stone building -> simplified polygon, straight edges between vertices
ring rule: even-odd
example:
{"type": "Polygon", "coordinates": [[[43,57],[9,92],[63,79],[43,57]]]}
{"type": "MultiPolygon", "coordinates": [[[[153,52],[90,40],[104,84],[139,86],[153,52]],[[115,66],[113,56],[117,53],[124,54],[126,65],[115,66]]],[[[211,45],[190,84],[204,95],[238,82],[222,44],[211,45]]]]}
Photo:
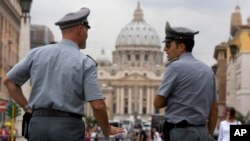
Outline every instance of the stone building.
{"type": "Polygon", "coordinates": [[[5,75],[8,70],[18,62],[18,52],[19,40],[20,24],[21,8],[19,2],[19,0],[1,0],[0,3],[0,83],[0,102],[9,100],[9,98],[7,94],[7,89],[4,87],[2,82],[5,75]]]}
{"type": "Polygon", "coordinates": [[[31,49],[37,47],[46,45],[54,42],[54,36],[52,32],[47,26],[43,25],[31,25],[30,32],[30,47],[31,49]]]}
{"type": "Polygon", "coordinates": [[[216,86],[217,90],[218,106],[219,111],[218,114],[218,123],[220,123],[220,121],[224,120],[225,115],[226,103],[226,77],[227,65],[227,61],[226,56],[227,58],[227,50],[228,44],[224,42],[216,46],[214,53],[214,57],[217,61],[216,67],[216,73],[215,71],[216,79],[216,86]]]}
{"type": "Polygon", "coordinates": [[[235,10],[236,11],[232,13],[231,22],[231,37],[228,42],[229,47],[227,50],[228,55],[227,56],[228,63],[227,70],[227,105],[235,107],[238,111],[245,115],[249,112],[250,112],[250,102],[249,104],[250,96],[250,76],[248,73],[250,69],[250,16],[247,20],[247,24],[243,24],[241,18],[240,8],[238,5],[235,10]]]}
{"type": "Polygon", "coordinates": [[[225,114],[225,105],[235,107],[237,111],[238,111],[245,115],[250,111],[250,102],[249,104],[250,96],[250,76],[248,73],[250,69],[250,16],[247,20],[247,24],[243,24],[239,5],[235,9],[231,16],[230,37],[228,41],[219,45],[215,49],[215,54],[214,56],[217,60],[218,64],[217,65],[217,74],[216,72],[218,91],[217,91],[219,98],[219,103],[222,107],[219,109],[219,113],[225,114]],[[226,70],[225,68],[226,65],[226,70]]]}
{"type": "Polygon", "coordinates": [[[164,71],[165,69],[163,61],[163,51],[161,50],[161,46],[159,38],[154,28],[145,21],[143,16],[143,12],[140,6],[139,2],[134,13],[132,21],[124,27],[121,30],[116,40],[115,49],[113,52],[113,59],[111,62],[103,49],[100,57],[96,59],[98,66],[98,78],[103,92],[106,98],[106,103],[108,107],[108,112],[110,119],[117,120],[122,120],[127,119],[132,121],[138,119],[145,121],[150,121],[152,114],[163,112],[155,109],[153,105],[153,101],[158,87],[163,77],[164,71]]]}

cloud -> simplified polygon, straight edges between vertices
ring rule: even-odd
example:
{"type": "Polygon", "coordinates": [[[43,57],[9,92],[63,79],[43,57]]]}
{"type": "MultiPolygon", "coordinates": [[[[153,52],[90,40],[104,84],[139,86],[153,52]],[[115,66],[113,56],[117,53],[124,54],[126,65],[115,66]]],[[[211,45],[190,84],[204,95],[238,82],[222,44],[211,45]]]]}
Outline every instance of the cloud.
{"type": "MultiPolygon", "coordinates": [[[[207,64],[210,65],[214,64],[213,54],[215,46],[223,42],[227,41],[230,35],[229,33],[230,29],[230,16],[238,2],[234,0],[211,0],[207,1],[195,0],[140,0],[141,6],[144,13],[144,18],[148,24],[154,27],[159,36],[160,40],[164,39],[164,34],[165,22],[168,20],[172,26],[185,26],[195,30],[199,30],[200,32],[196,37],[196,43],[193,55],[207,64]]],[[[82,7],[87,7],[91,9],[91,13],[89,17],[89,21],[92,28],[90,29],[87,44],[87,48],[84,52],[91,55],[93,58],[97,58],[100,54],[102,48],[105,48],[107,56],[111,57],[112,52],[115,48],[116,39],[122,28],[131,22],[138,1],[134,0],[35,0],[32,5],[31,14],[31,24],[38,24],[47,25],[53,32],[57,41],[61,39],[60,29],[53,24],[68,12],[76,11],[82,7]]],[[[241,8],[242,18],[243,23],[246,24],[246,20],[250,13],[250,0],[240,0],[239,4],[241,8]]]]}

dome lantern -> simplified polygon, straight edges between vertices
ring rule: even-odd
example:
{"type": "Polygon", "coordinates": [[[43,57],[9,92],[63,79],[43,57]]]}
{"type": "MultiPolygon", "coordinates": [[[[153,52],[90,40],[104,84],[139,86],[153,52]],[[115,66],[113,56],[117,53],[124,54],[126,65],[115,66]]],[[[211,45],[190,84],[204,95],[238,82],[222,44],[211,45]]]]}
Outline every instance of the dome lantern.
{"type": "Polygon", "coordinates": [[[134,13],[134,20],[133,18],[132,22],[137,22],[144,21],[143,16],[143,12],[140,7],[140,3],[138,1],[137,8],[134,13]]]}

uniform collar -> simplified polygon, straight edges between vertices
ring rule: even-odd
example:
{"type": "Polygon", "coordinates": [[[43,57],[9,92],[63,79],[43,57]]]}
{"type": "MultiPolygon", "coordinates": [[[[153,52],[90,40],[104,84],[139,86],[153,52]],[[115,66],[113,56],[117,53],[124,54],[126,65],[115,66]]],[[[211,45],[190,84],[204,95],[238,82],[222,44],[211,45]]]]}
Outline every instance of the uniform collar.
{"type": "Polygon", "coordinates": [[[70,40],[66,39],[62,39],[59,43],[60,44],[62,44],[76,48],[80,50],[79,46],[74,42],[70,40]]]}
{"type": "Polygon", "coordinates": [[[179,58],[180,59],[188,57],[192,57],[194,56],[190,53],[192,52],[186,52],[182,54],[179,58]]]}

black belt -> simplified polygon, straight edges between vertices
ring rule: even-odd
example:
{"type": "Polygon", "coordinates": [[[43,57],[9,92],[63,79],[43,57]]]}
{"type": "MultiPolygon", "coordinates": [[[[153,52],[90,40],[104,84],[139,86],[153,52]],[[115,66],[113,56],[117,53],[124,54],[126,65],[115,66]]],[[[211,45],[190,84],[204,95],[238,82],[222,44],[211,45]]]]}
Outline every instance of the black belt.
{"type": "Polygon", "coordinates": [[[174,129],[175,128],[180,128],[195,127],[199,127],[204,126],[205,128],[205,124],[202,124],[196,125],[188,123],[185,119],[184,121],[182,121],[176,124],[167,122],[166,120],[164,123],[163,132],[165,140],[168,141],[166,140],[170,140],[170,130],[174,129]]]}
{"type": "Polygon", "coordinates": [[[185,119],[184,121],[182,121],[176,124],[167,122],[167,124],[166,122],[167,126],[169,126],[173,128],[181,128],[192,127],[205,126],[205,124],[202,124],[196,125],[188,123],[185,119]]]}
{"type": "Polygon", "coordinates": [[[32,115],[33,117],[36,116],[52,117],[71,117],[82,118],[82,115],[74,113],[66,112],[58,110],[52,109],[35,109],[34,111],[33,109],[32,115]]]}

